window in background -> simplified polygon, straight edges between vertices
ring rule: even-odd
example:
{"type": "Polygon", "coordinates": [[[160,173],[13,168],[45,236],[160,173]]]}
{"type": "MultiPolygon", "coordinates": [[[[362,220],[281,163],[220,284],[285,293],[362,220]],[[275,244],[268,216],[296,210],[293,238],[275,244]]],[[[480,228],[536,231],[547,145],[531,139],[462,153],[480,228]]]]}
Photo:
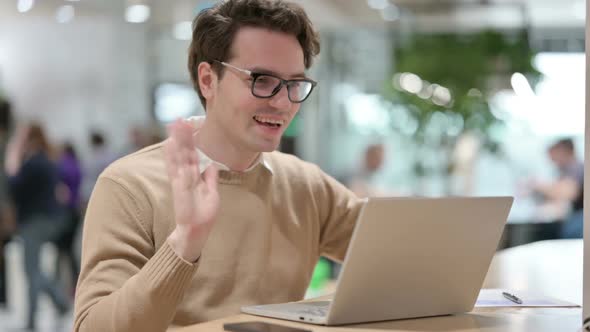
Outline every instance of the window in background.
{"type": "Polygon", "coordinates": [[[204,115],[204,110],[197,94],[191,86],[186,84],[170,83],[162,83],[157,86],[154,91],[154,117],[161,123],[168,123],[177,119],[178,118],[184,118],[196,115],[204,115]]]}
{"type": "Polygon", "coordinates": [[[542,79],[537,85],[534,92],[526,87],[527,81],[518,80],[517,76],[513,76],[512,82],[515,90],[504,90],[498,93],[493,99],[494,107],[505,115],[515,124],[526,127],[535,134],[546,137],[561,136],[571,136],[582,135],[584,130],[585,70],[585,58],[583,53],[539,53],[534,60],[535,67],[543,74],[542,79]],[[522,89],[521,85],[526,85],[522,89]]]}
{"type": "MultiPolygon", "coordinates": [[[[544,75],[534,89],[526,88],[527,82],[517,78],[512,80],[513,90],[502,90],[491,99],[493,111],[506,120],[506,125],[501,134],[501,143],[504,154],[503,158],[495,158],[486,154],[480,157],[476,169],[476,195],[514,194],[518,196],[519,187],[529,179],[548,180],[555,177],[556,170],[547,156],[547,147],[559,138],[570,137],[574,139],[577,154],[583,158],[584,147],[585,81],[585,57],[583,53],[539,53],[534,60],[534,65],[544,75]]],[[[535,203],[525,197],[516,198],[509,220],[530,220],[535,208],[535,203]]]]}

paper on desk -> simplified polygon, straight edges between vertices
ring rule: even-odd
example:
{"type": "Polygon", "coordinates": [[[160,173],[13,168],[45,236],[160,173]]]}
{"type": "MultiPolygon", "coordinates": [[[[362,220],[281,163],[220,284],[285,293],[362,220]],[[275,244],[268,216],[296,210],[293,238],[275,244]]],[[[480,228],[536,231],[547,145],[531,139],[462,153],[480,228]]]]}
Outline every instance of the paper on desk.
{"type": "Polygon", "coordinates": [[[569,302],[545,296],[542,296],[526,292],[517,291],[502,289],[482,289],[479,294],[475,307],[580,307],[579,305],[569,302]],[[502,294],[502,292],[507,292],[515,295],[521,299],[523,303],[519,304],[513,302],[505,298],[502,294]]]}

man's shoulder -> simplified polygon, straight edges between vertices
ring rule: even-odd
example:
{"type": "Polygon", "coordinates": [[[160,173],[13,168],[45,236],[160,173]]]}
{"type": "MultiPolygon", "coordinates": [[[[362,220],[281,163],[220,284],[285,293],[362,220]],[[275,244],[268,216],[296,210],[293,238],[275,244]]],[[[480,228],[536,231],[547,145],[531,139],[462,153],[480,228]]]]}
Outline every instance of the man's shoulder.
{"type": "Polygon", "coordinates": [[[290,176],[297,174],[306,175],[317,174],[319,167],[311,162],[305,161],[294,155],[281,152],[277,151],[274,151],[269,153],[265,153],[264,157],[266,162],[268,162],[273,171],[274,172],[283,173],[290,176]]]}
{"type": "Polygon", "coordinates": [[[288,183],[291,185],[300,184],[304,184],[305,187],[323,184],[329,176],[317,165],[311,162],[305,161],[294,155],[284,153],[277,151],[266,154],[265,159],[269,164],[272,169],[273,175],[278,180],[282,179],[283,181],[278,182],[288,183]]]}
{"type": "Polygon", "coordinates": [[[163,149],[163,142],[152,145],[118,159],[109,165],[100,176],[105,177],[123,184],[127,184],[144,182],[165,181],[167,178],[163,149]]]}

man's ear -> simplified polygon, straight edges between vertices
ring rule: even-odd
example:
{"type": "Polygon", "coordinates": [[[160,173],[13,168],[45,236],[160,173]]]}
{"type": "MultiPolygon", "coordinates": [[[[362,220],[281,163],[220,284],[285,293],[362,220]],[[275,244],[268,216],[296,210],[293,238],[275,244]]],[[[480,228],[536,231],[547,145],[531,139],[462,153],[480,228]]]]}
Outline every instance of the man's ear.
{"type": "Polygon", "coordinates": [[[204,98],[208,100],[212,98],[217,87],[218,77],[216,73],[210,64],[206,62],[201,62],[198,67],[198,73],[199,87],[202,94],[204,98]]]}

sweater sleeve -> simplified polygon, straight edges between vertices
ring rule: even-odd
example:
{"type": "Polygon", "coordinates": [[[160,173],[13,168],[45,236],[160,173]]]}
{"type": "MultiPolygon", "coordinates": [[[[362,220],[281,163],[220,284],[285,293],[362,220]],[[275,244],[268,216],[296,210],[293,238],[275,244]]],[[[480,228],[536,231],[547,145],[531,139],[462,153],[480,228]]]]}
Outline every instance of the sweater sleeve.
{"type": "Polygon", "coordinates": [[[100,177],[91,197],[85,220],[83,236],[81,271],[76,293],[74,331],[79,332],[102,331],[165,331],[173,318],[177,307],[197,268],[197,264],[191,264],[178,257],[166,242],[156,251],[146,222],[151,216],[151,208],[146,200],[136,199],[125,186],[113,179],[106,177],[100,177]]]}
{"type": "Polygon", "coordinates": [[[338,261],[343,261],[361,208],[364,201],[359,198],[351,191],[332,177],[326,174],[318,168],[320,178],[318,191],[321,226],[320,241],[320,254],[338,261]]]}

